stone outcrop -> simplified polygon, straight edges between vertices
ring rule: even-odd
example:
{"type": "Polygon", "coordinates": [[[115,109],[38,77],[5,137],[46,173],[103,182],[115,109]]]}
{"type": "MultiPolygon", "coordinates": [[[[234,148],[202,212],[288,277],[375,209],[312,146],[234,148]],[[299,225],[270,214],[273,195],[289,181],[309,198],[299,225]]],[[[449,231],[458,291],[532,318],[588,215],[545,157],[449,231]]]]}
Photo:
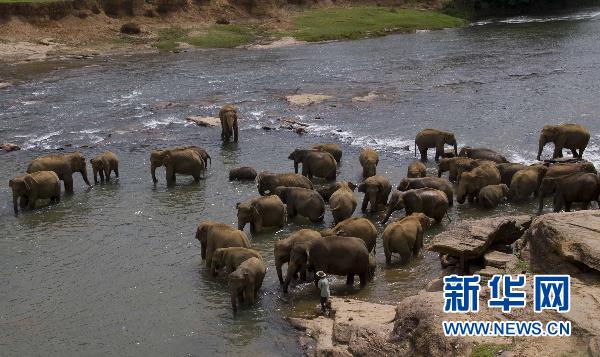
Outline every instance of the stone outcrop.
{"type": "Polygon", "coordinates": [[[18,146],[14,144],[10,143],[5,143],[1,145],[0,144],[0,148],[6,152],[10,152],[19,150],[22,149],[18,146]]]}
{"type": "Polygon", "coordinates": [[[428,249],[434,251],[444,254],[469,260],[481,257],[492,244],[501,244],[506,245],[514,243],[525,231],[528,228],[532,218],[528,216],[515,216],[513,217],[502,217],[477,220],[467,220],[452,224],[443,232],[435,236],[431,244],[428,249]]]}
{"type": "Polygon", "coordinates": [[[186,118],[186,121],[189,122],[193,123],[199,126],[208,127],[214,127],[221,126],[220,119],[216,117],[207,117],[195,116],[191,116],[186,118]]]}
{"type": "Polygon", "coordinates": [[[529,247],[529,253],[531,257],[531,267],[533,271],[547,274],[574,273],[591,270],[600,272],[600,210],[586,210],[568,213],[552,213],[543,215],[534,219],[524,238],[529,247]]]}

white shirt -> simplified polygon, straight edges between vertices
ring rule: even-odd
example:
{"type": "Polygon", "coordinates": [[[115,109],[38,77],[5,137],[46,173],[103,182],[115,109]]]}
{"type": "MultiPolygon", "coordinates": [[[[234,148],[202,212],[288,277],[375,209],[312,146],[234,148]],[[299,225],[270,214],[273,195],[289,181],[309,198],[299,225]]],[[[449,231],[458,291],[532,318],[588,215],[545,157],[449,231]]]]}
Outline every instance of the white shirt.
{"type": "Polygon", "coordinates": [[[323,297],[330,297],[329,283],[327,279],[325,278],[321,278],[318,282],[318,287],[320,290],[320,296],[323,297]]]}

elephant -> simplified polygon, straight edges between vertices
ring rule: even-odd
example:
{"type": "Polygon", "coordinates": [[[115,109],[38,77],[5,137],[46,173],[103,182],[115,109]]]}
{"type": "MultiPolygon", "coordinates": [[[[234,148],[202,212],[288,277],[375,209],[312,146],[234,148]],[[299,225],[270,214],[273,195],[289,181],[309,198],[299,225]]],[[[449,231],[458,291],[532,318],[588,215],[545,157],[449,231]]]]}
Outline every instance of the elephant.
{"type": "Polygon", "coordinates": [[[444,158],[439,161],[438,168],[438,177],[441,177],[443,173],[448,171],[449,175],[448,180],[452,182],[456,182],[460,176],[460,173],[470,171],[476,167],[479,166],[479,162],[473,159],[464,157],[455,157],[453,158],[444,158]]]}
{"type": "Polygon", "coordinates": [[[391,264],[391,257],[394,252],[400,255],[402,262],[406,262],[411,255],[417,255],[423,246],[423,231],[428,228],[431,219],[423,213],[413,213],[405,217],[400,220],[387,225],[383,233],[383,242],[384,252],[387,264],[391,264]]]}
{"type": "Polygon", "coordinates": [[[426,171],[426,167],[423,163],[419,161],[415,161],[410,164],[407,171],[407,177],[410,178],[414,178],[425,177],[427,176],[426,171]]]}
{"type": "Polygon", "coordinates": [[[51,203],[60,203],[60,181],[58,175],[53,171],[38,171],[20,176],[9,180],[9,186],[12,190],[13,196],[13,207],[15,215],[19,213],[18,204],[20,204],[20,208],[23,209],[28,206],[30,210],[35,209],[36,199],[50,199],[51,203]]]}
{"type": "Polygon", "coordinates": [[[73,181],[72,174],[76,172],[80,172],[84,181],[87,186],[91,186],[88,179],[87,174],[86,161],[84,156],[79,152],[72,152],[74,153],[56,154],[45,155],[32,160],[27,169],[27,173],[32,173],[40,171],[52,171],[56,173],[60,180],[62,180],[64,184],[65,192],[69,193],[73,193],[73,181]]]}
{"type": "Polygon", "coordinates": [[[343,181],[336,183],[337,190],[332,194],[329,200],[332,215],[334,219],[334,223],[337,223],[351,217],[355,210],[357,205],[357,200],[353,192],[357,186],[351,182],[343,181]]]}
{"type": "Polygon", "coordinates": [[[376,228],[370,220],[362,217],[352,217],[344,220],[338,223],[335,227],[321,231],[321,236],[337,236],[356,237],[362,239],[365,243],[369,252],[375,252],[376,241],[378,233],[376,228]]]}
{"type": "Polygon", "coordinates": [[[398,191],[406,191],[410,189],[425,188],[434,188],[442,191],[446,194],[449,206],[453,206],[454,196],[454,190],[452,185],[447,179],[438,177],[425,177],[421,178],[406,178],[402,179],[397,187],[398,191]]]}
{"type": "Polygon", "coordinates": [[[288,159],[293,160],[295,173],[298,173],[298,165],[302,163],[302,175],[312,180],[313,176],[324,178],[328,180],[335,180],[336,176],[337,164],[335,158],[330,153],[316,150],[310,150],[296,149],[289,155],[288,159]]]}
{"type": "Polygon", "coordinates": [[[418,148],[420,155],[420,159],[423,163],[427,161],[427,152],[429,148],[436,148],[435,157],[436,163],[439,159],[439,158],[444,156],[444,144],[453,145],[455,156],[458,156],[457,151],[457,142],[454,133],[435,129],[424,129],[417,134],[415,138],[415,157],[417,148],[418,148]]]}
{"type": "Polygon", "coordinates": [[[291,173],[283,173],[277,174],[264,171],[258,175],[258,183],[257,187],[260,195],[264,195],[268,192],[269,194],[273,194],[277,186],[293,187],[299,187],[313,190],[313,184],[308,178],[299,174],[291,173]]]}
{"type": "Polygon", "coordinates": [[[510,186],[509,197],[512,202],[520,202],[529,198],[532,194],[536,197],[540,185],[548,169],[545,165],[536,164],[516,172],[512,178],[510,186]]]}
{"type": "Polygon", "coordinates": [[[220,109],[219,114],[222,129],[221,134],[221,140],[228,142],[230,139],[233,134],[233,141],[237,143],[238,141],[238,134],[239,130],[238,125],[238,120],[236,108],[231,104],[226,104],[220,109]]]}
{"type": "Polygon", "coordinates": [[[578,158],[581,159],[590,139],[590,134],[587,128],[578,124],[564,123],[566,124],[552,125],[547,125],[542,128],[540,133],[537,159],[539,162],[544,146],[549,142],[553,142],[555,146],[552,158],[563,158],[562,152],[563,148],[569,149],[572,153],[574,158],[578,158]]]}
{"type": "Polygon", "coordinates": [[[244,232],[236,229],[224,223],[208,220],[198,225],[195,238],[198,239],[201,245],[201,256],[205,263],[206,267],[210,268],[212,263],[212,259],[215,249],[231,247],[238,247],[251,248],[250,242],[244,232]]]}
{"type": "Polygon", "coordinates": [[[199,182],[205,169],[204,162],[197,152],[191,149],[184,150],[167,150],[164,156],[163,163],[165,167],[165,173],[167,185],[172,187],[176,182],[176,174],[187,175],[193,176],[195,182],[199,182]]]}
{"type": "Polygon", "coordinates": [[[104,183],[105,179],[109,183],[111,170],[114,172],[116,177],[119,178],[119,172],[118,168],[119,162],[117,157],[113,152],[107,151],[89,160],[93,169],[94,183],[98,185],[98,178],[97,180],[98,172],[100,177],[101,183],[104,183]]]}
{"type": "MultiPolygon", "coordinates": [[[[355,275],[359,275],[361,286],[365,286],[368,279],[372,278],[373,268],[369,253],[362,239],[354,237],[328,236],[312,243],[309,248],[308,261],[309,269],[315,271],[322,271],[329,274],[342,275],[347,275],[346,284],[353,285],[355,275]]],[[[316,284],[319,279],[315,279],[316,284]]]]}
{"type": "Polygon", "coordinates": [[[249,180],[254,181],[257,175],[257,174],[256,170],[251,167],[248,167],[244,166],[246,167],[242,167],[231,169],[229,172],[229,179],[230,181],[235,180],[249,180]]]}
{"type": "Polygon", "coordinates": [[[502,183],[510,187],[512,179],[515,173],[522,169],[528,168],[529,166],[523,164],[517,163],[497,163],[496,166],[500,173],[501,179],[501,183],[502,183]]]}
{"type": "Polygon", "coordinates": [[[496,185],[489,185],[484,187],[480,190],[478,198],[478,202],[483,208],[487,208],[489,209],[497,207],[500,202],[508,196],[509,192],[509,187],[505,184],[501,183],[496,185]]]}
{"type": "Polygon", "coordinates": [[[309,250],[311,246],[316,240],[310,241],[298,242],[293,245],[290,250],[290,254],[287,269],[286,277],[283,284],[283,289],[284,293],[288,293],[289,284],[294,277],[300,274],[300,281],[307,281],[307,272],[310,270],[308,266],[308,262],[309,250]]]}
{"type": "Polygon", "coordinates": [[[212,259],[210,268],[213,276],[217,276],[220,269],[224,267],[230,273],[236,270],[242,262],[253,257],[258,258],[262,260],[261,254],[254,250],[242,247],[229,247],[225,248],[220,248],[215,250],[212,259]]]}
{"type": "Polygon", "coordinates": [[[489,164],[483,164],[468,172],[463,172],[460,177],[457,195],[457,200],[460,204],[464,203],[466,198],[468,197],[469,202],[473,202],[477,199],[480,189],[488,185],[500,184],[501,182],[500,174],[495,165],[489,164]]]}
{"type": "Polygon", "coordinates": [[[559,163],[551,165],[547,170],[546,177],[556,177],[565,175],[577,172],[585,172],[597,174],[597,171],[593,163],[589,162],[580,162],[578,163],[559,163]]]}
{"type": "Polygon", "coordinates": [[[202,170],[206,169],[208,161],[211,159],[205,149],[195,146],[182,146],[178,147],[173,147],[165,149],[157,149],[152,151],[150,157],[150,167],[152,178],[154,183],[157,183],[158,181],[156,177],[155,172],[158,167],[164,166],[164,160],[167,154],[175,154],[181,151],[185,151],[190,150],[196,153],[203,162],[204,164],[202,170]]]}
{"type": "Polygon", "coordinates": [[[233,272],[229,274],[229,286],[231,298],[231,302],[234,313],[237,313],[237,302],[238,300],[251,305],[255,303],[258,298],[258,292],[262,285],[266,271],[266,267],[264,263],[260,258],[253,257],[246,260],[233,272]]]}
{"type": "Polygon", "coordinates": [[[432,188],[420,188],[418,189],[413,189],[402,192],[403,191],[394,190],[387,205],[386,215],[382,222],[383,223],[387,222],[392,213],[396,210],[406,209],[406,216],[410,216],[412,213],[419,212],[423,213],[429,217],[433,218],[439,224],[447,212],[449,205],[446,194],[440,190],[432,188]]]}
{"type": "Polygon", "coordinates": [[[458,157],[466,157],[474,159],[491,161],[497,163],[507,163],[509,162],[505,157],[493,150],[488,148],[473,148],[469,146],[464,146],[460,151],[458,157]]]}
{"type": "Polygon", "coordinates": [[[321,238],[321,234],[319,232],[309,229],[302,229],[293,233],[286,238],[275,242],[274,247],[274,256],[276,269],[280,284],[284,283],[282,272],[282,266],[290,261],[290,256],[292,249],[295,245],[295,244],[308,243],[321,238]]]}
{"type": "Polygon", "coordinates": [[[322,197],[314,190],[297,187],[286,187],[280,186],[275,189],[275,193],[286,205],[288,218],[292,219],[297,215],[303,216],[309,219],[312,223],[322,222],[324,218],[325,208],[325,203],[322,197]]]}
{"type": "Polygon", "coordinates": [[[261,233],[265,227],[275,227],[283,228],[286,221],[286,209],[281,199],[276,195],[270,195],[268,196],[262,196],[248,200],[242,203],[238,202],[236,205],[238,222],[238,229],[243,230],[246,224],[250,222],[250,229],[252,233],[261,233]]]}
{"type": "Polygon", "coordinates": [[[318,144],[313,146],[312,149],[327,152],[333,156],[338,164],[341,162],[342,155],[342,151],[338,144],[329,143],[327,144],[318,144]]]}
{"type": "Polygon", "coordinates": [[[390,192],[391,192],[391,185],[388,179],[383,176],[376,175],[366,178],[358,187],[358,192],[364,193],[364,196],[361,208],[362,213],[366,212],[368,206],[370,203],[371,212],[375,212],[385,205],[390,192]]]}
{"type": "Polygon", "coordinates": [[[364,148],[361,152],[359,156],[359,161],[362,167],[362,174],[363,178],[371,177],[376,175],[376,168],[379,162],[379,157],[378,153],[374,150],[370,148],[364,148]]]}
{"type": "Polygon", "coordinates": [[[559,212],[564,208],[566,212],[570,211],[573,202],[582,202],[582,209],[588,209],[591,201],[597,201],[600,206],[600,182],[598,176],[592,173],[584,173],[578,172],[558,177],[545,177],[542,181],[538,194],[539,200],[539,212],[543,211],[543,201],[544,197],[550,194],[554,193],[553,206],[554,212],[559,212]]]}

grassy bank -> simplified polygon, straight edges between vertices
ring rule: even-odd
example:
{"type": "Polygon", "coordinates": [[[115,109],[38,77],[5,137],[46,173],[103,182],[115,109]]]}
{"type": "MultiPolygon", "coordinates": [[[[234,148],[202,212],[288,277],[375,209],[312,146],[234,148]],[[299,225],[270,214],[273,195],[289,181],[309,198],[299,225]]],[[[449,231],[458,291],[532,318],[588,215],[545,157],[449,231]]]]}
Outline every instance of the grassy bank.
{"type": "Polygon", "coordinates": [[[407,32],[419,29],[428,29],[432,30],[453,27],[458,27],[465,24],[464,20],[434,11],[410,9],[398,9],[370,6],[363,6],[359,7],[322,9],[314,9],[306,11],[294,19],[294,27],[293,36],[297,39],[310,42],[327,40],[348,39],[354,39],[384,35],[390,32],[407,32]]]}
{"type": "Polygon", "coordinates": [[[464,20],[435,11],[431,11],[411,9],[398,9],[370,6],[356,6],[358,7],[313,9],[302,12],[294,16],[289,27],[285,30],[277,29],[270,29],[258,26],[238,25],[215,25],[206,29],[198,30],[185,29],[174,27],[159,31],[160,40],[155,46],[162,50],[171,50],[177,48],[179,43],[186,43],[197,47],[214,48],[229,48],[252,43],[259,38],[276,39],[285,36],[293,37],[298,40],[312,42],[328,40],[356,39],[360,38],[380,36],[393,32],[407,32],[419,29],[438,29],[461,26],[465,24],[464,20]]]}

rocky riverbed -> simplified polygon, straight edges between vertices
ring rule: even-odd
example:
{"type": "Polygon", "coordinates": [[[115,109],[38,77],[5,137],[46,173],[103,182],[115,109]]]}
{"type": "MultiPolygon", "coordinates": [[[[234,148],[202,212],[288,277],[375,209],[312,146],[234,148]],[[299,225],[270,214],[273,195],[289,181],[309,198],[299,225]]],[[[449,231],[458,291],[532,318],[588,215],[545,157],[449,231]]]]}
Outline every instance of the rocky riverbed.
{"type": "MultiPolygon", "coordinates": [[[[397,304],[377,304],[350,299],[332,298],[332,318],[322,316],[315,319],[290,319],[291,324],[300,332],[300,343],[309,356],[347,356],[388,355],[466,356],[479,348],[496,348],[504,356],[541,356],[582,355],[600,356],[600,299],[600,271],[597,264],[600,258],[600,211],[581,211],[570,213],[555,213],[534,217],[521,216],[463,222],[436,236],[429,248],[447,254],[457,254],[469,251],[467,261],[482,263],[482,267],[451,265],[445,267],[444,274],[459,273],[481,273],[483,280],[490,277],[485,273],[506,274],[524,273],[527,277],[527,307],[505,313],[481,303],[477,314],[447,314],[443,312],[442,282],[436,279],[416,295],[405,298],[397,304]],[[443,320],[480,321],[500,321],[504,320],[533,321],[569,320],[573,327],[572,336],[567,338],[545,337],[448,337],[443,334],[442,325],[443,320]],[[571,274],[571,310],[563,314],[553,312],[534,313],[532,306],[533,287],[531,282],[533,274],[571,274]],[[478,250],[474,248],[473,241],[478,242],[477,247],[486,247],[478,250]]],[[[489,289],[482,289],[482,298],[489,298],[489,289]]],[[[459,257],[454,256],[454,262],[460,263],[459,257]]]]}

